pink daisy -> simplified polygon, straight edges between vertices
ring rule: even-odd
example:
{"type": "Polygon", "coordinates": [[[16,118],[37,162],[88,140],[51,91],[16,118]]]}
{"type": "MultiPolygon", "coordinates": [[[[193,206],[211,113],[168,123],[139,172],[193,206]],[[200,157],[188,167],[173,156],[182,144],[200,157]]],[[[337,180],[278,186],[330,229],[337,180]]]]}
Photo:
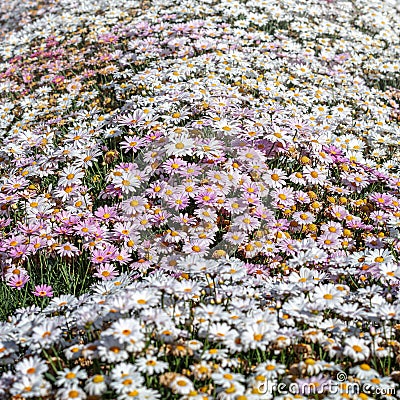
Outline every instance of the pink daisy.
{"type": "Polygon", "coordinates": [[[24,274],[20,274],[18,275],[14,275],[8,280],[7,285],[18,290],[21,290],[29,280],[30,279],[29,275],[24,274]]]}
{"type": "Polygon", "coordinates": [[[35,287],[35,291],[32,292],[35,296],[40,297],[53,297],[53,289],[51,286],[43,284],[44,285],[36,285],[35,287]]]}

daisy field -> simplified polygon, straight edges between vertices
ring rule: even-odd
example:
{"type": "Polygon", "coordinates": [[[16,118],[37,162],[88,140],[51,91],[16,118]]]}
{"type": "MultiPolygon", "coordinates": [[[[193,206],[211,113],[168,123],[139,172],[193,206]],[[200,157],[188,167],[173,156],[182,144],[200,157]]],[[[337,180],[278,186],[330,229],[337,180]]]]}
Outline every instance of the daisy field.
{"type": "Polygon", "coordinates": [[[391,0],[3,0],[0,5],[0,399],[155,400],[400,399],[400,1],[391,0]]]}

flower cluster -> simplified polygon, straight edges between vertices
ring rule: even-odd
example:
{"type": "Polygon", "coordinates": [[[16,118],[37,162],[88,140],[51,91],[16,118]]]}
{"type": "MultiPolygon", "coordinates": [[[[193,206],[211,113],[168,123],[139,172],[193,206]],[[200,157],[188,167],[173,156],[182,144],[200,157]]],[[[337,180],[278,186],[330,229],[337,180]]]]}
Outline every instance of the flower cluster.
{"type": "MultiPolygon", "coordinates": [[[[25,398],[55,396],[60,399],[92,398],[145,399],[167,398],[173,392],[183,399],[260,399],[262,383],[275,384],[279,381],[302,383],[306,377],[315,384],[323,384],[329,376],[333,380],[350,365],[348,381],[338,380],[340,398],[327,394],[329,399],[346,398],[346,384],[356,383],[395,389],[398,376],[388,377],[378,370],[384,359],[398,357],[400,346],[398,325],[393,324],[400,319],[400,301],[394,300],[390,290],[376,285],[351,290],[347,284],[331,283],[331,274],[304,267],[293,271],[283,280],[257,273],[257,266],[246,264],[236,259],[213,261],[194,255],[179,259],[174,274],[162,269],[137,283],[126,275],[93,286],[90,293],[79,297],[64,295],[53,299],[46,308],[18,309],[9,322],[3,324],[0,339],[2,349],[0,358],[2,365],[13,363],[15,371],[5,372],[0,379],[1,393],[25,398]]],[[[318,255],[318,249],[307,241],[301,244],[313,255],[318,255]]],[[[373,398],[363,394],[360,399],[373,398]]],[[[307,398],[298,393],[296,398],[307,398]]]]}

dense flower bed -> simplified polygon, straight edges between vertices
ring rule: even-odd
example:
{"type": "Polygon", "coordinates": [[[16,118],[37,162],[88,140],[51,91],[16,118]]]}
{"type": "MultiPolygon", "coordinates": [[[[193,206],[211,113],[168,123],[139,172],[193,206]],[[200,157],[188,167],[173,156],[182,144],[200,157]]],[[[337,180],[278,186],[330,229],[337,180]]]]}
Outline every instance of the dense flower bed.
{"type": "Polygon", "coordinates": [[[0,398],[77,399],[208,399],[395,398],[400,375],[400,178],[399,171],[400,151],[400,6],[394,1],[199,1],[68,0],[24,2],[12,0],[0,5],[1,38],[0,49],[0,228],[1,298],[0,353],[0,398]]]}

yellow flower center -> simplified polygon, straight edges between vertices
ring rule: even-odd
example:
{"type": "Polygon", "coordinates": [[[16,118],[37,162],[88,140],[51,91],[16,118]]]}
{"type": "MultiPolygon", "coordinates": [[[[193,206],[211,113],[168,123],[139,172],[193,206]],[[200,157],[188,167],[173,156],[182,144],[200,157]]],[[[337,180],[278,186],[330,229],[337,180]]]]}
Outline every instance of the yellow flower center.
{"type": "Polygon", "coordinates": [[[101,375],[96,375],[95,377],[94,375],[93,382],[96,383],[100,383],[104,381],[104,377],[101,375]]]}
{"type": "Polygon", "coordinates": [[[227,394],[231,394],[236,392],[236,389],[234,385],[231,385],[230,387],[225,390],[225,391],[227,394]]]}

